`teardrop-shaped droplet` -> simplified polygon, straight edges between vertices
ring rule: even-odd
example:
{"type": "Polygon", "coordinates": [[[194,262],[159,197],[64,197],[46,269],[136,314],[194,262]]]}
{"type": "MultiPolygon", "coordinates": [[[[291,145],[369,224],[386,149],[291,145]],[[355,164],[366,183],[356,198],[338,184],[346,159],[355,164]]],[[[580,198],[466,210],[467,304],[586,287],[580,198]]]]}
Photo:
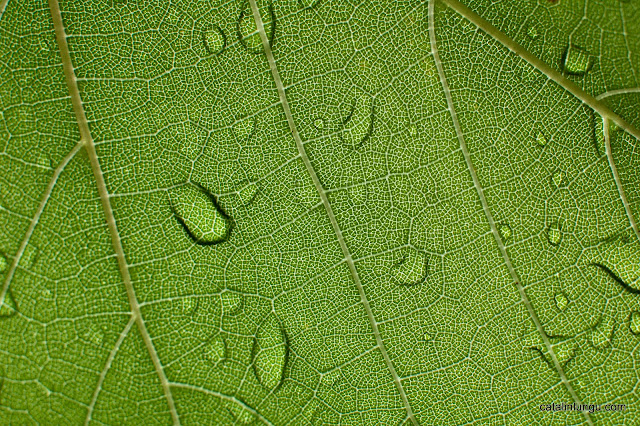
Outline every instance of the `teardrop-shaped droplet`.
{"type": "Polygon", "coordinates": [[[634,311],[630,314],[629,319],[629,328],[632,334],[636,335],[640,335],[640,312],[636,311],[634,311]]]}
{"type": "MultiPolygon", "coordinates": [[[[261,38],[256,25],[253,14],[248,2],[246,2],[240,14],[238,21],[238,37],[240,42],[249,52],[257,54],[264,52],[261,38]]],[[[259,7],[259,11],[265,32],[270,45],[273,45],[273,41],[275,32],[275,13],[270,1],[267,6],[259,7]]]]}
{"type": "Polygon", "coordinates": [[[255,116],[246,116],[241,118],[233,124],[233,130],[235,134],[239,141],[246,141],[249,137],[255,133],[257,121],[255,116]]]}
{"type": "Polygon", "coordinates": [[[369,139],[373,131],[374,117],[374,111],[373,98],[358,88],[356,88],[350,108],[347,115],[342,124],[342,138],[346,146],[353,149],[357,149],[369,139]]]}
{"type": "Polygon", "coordinates": [[[565,294],[560,292],[555,294],[554,299],[556,306],[558,310],[563,311],[567,305],[569,301],[565,294]]]}
{"type": "Polygon", "coordinates": [[[224,32],[217,24],[212,27],[204,30],[203,35],[203,41],[206,49],[209,54],[220,55],[218,54],[222,53],[226,46],[226,36],[224,32]]]}
{"type": "Polygon", "coordinates": [[[597,267],[610,276],[627,291],[634,294],[640,294],[640,242],[635,238],[629,238],[626,233],[622,233],[606,240],[597,247],[598,251],[591,257],[591,264],[597,267]]]}
{"type": "Polygon", "coordinates": [[[414,248],[408,248],[405,253],[402,259],[391,268],[391,275],[396,282],[403,285],[414,285],[422,283],[425,281],[428,273],[428,259],[427,254],[414,248]]]}
{"type": "Polygon", "coordinates": [[[260,383],[266,388],[270,390],[276,389],[282,382],[287,361],[288,355],[288,349],[286,335],[280,322],[274,313],[270,313],[265,319],[258,329],[255,339],[252,353],[253,359],[253,368],[256,376],[260,383]]]}
{"type": "Polygon", "coordinates": [[[609,316],[604,316],[595,328],[590,331],[590,339],[593,346],[598,349],[602,349],[610,346],[613,336],[615,327],[615,323],[614,318],[609,316]]]}
{"type": "Polygon", "coordinates": [[[251,203],[255,198],[258,192],[258,186],[254,183],[249,183],[244,186],[238,191],[238,195],[243,205],[247,205],[251,203]]]}
{"type": "Polygon", "coordinates": [[[536,141],[539,146],[546,146],[546,145],[548,142],[546,136],[540,131],[538,131],[536,135],[536,141]]]}
{"type": "Polygon", "coordinates": [[[554,246],[558,246],[561,243],[562,239],[562,232],[558,223],[553,224],[547,228],[547,239],[550,244],[554,246]]]}
{"type": "Polygon", "coordinates": [[[563,71],[572,75],[581,76],[589,72],[593,65],[593,57],[585,50],[573,44],[569,44],[564,52],[561,60],[563,71]]]}
{"type": "Polygon", "coordinates": [[[4,300],[0,308],[0,317],[4,318],[6,317],[10,317],[16,314],[18,309],[10,288],[9,288],[5,294],[4,300]]]}
{"type": "Polygon", "coordinates": [[[204,355],[207,360],[215,366],[216,366],[226,358],[226,343],[221,335],[217,333],[210,338],[204,345],[204,355]]]}
{"type": "Polygon", "coordinates": [[[502,223],[498,225],[498,230],[503,240],[505,240],[505,241],[510,239],[512,235],[512,231],[511,226],[505,223],[502,223]]]}
{"type": "Polygon", "coordinates": [[[244,301],[244,297],[240,294],[229,290],[225,290],[220,294],[222,307],[224,315],[236,315],[242,308],[244,301]]]}
{"type": "Polygon", "coordinates": [[[232,230],[232,221],[220,207],[215,197],[203,187],[197,184],[188,183],[170,191],[169,195],[171,207],[177,220],[183,227],[189,236],[197,243],[203,245],[210,245],[220,243],[227,240],[232,230]]]}
{"type": "Polygon", "coordinates": [[[553,173],[552,178],[553,185],[557,188],[558,188],[562,185],[563,181],[564,175],[561,171],[557,171],[553,173]]]}

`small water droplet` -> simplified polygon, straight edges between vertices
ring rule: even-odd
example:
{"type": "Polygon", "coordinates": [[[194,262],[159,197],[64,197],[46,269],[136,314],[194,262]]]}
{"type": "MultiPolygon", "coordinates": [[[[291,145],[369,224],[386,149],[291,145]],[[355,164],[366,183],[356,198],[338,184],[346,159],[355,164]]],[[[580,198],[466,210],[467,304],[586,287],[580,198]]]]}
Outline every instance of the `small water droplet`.
{"type": "Polygon", "coordinates": [[[548,143],[547,139],[544,134],[540,131],[538,131],[536,135],[536,142],[537,142],[539,146],[546,146],[547,142],[548,143]]]}
{"type": "Polygon", "coordinates": [[[427,254],[414,248],[408,248],[405,252],[403,258],[391,268],[391,274],[394,280],[400,284],[405,285],[414,285],[422,283],[425,281],[428,273],[428,259],[427,254]]]}
{"type": "Polygon", "coordinates": [[[342,138],[346,146],[353,149],[357,149],[369,139],[373,131],[374,117],[374,109],[373,98],[356,87],[350,111],[347,116],[343,121],[342,126],[342,138]]]}
{"type": "Polygon", "coordinates": [[[233,128],[234,133],[239,141],[245,141],[251,136],[255,133],[256,129],[257,122],[256,117],[244,116],[239,119],[234,123],[233,128]]]}
{"type": "Polygon", "coordinates": [[[286,340],[286,335],[279,320],[274,313],[270,313],[265,319],[258,329],[254,342],[252,354],[254,373],[261,384],[266,388],[270,390],[276,389],[281,383],[283,379],[288,356],[288,348],[286,340]]]}
{"type": "Polygon", "coordinates": [[[527,29],[527,34],[530,39],[534,40],[538,38],[539,34],[539,32],[536,25],[529,25],[527,29]]]}
{"type": "Polygon", "coordinates": [[[218,54],[222,53],[226,46],[226,36],[224,32],[218,25],[214,25],[214,26],[203,31],[203,41],[206,49],[209,54],[220,55],[218,54]]]}
{"type": "Polygon", "coordinates": [[[248,183],[238,191],[238,195],[241,201],[245,206],[251,203],[255,198],[258,192],[258,186],[254,183],[248,183]]]}
{"type": "Polygon", "coordinates": [[[238,404],[233,404],[233,403],[228,406],[228,409],[232,415],[235,421],[235,424],[247,425],[255,422],[256,418],[255,414],[238,404]]]}
{"type": "MultiPolygon", "coordinates": [[[[246,1],[239,17],[237,28],[239,41],[249,52],[257,54],[264,52],[261,38],[254,19],[252,11],[246,1]]],[[[271,2],[266,7],[259,7],[259,11],[265,32],[270,45],[273,45],[273,41],[275,32],[275,14],[271,2]]]]}
{"type": "Polygon", "coordinates": [[[632,334],[636,335],[640,335],[640,312],[636,311],[634,311],[630,314],[629,319],[629,328],[632,334]]]}
{"type": "Polygon", "coordinates": [[[226,344],[222,336],[218,333],[209,338],[209,339],[204,346],[204,354],[205,358],[215,366],[216,366],[226,358],[226,344]]]}
{"type": "Polygon", "coordinates": [[[562,238],[562,234],[559,223],[555,223],[553,224],[547,228],[547,239],[550,244],[554,246],[558,246],[561,242],[562,238]]]}
{"type": "Polygon", "coordinates": [[[105,331],[96,324],[90,323],[87,331],[85,335],[86,340],[92,343],[97,346],[101,346],[105,338],[105,331]]]}
{"type": "Polygon", "coordinates": [[[552,346],[554,352],[558,361],[561,365],[565,365],[568,361],[572,359],[575,354],[577,348],[577,344],[574,339],[572,339],[563,341],[552,346]]]}
{"type": "Polygon", "coordinates": [[[555,187],[558,188],[560,187],[563,181],[564,176],[563,172],[559,171],[557,171],[553,173],[552,177],[552,181],[555,187]]]}
{"type": "Polygon", "coordinates": [[[635,238],[629,238],[628,232],[622,232],[605,239],[603,242],[596,247],[596,252],[590,256],[590,264],[597,267],[612,278],[627,291],[633,294],[640,294],[640,242],[635,238]]]}
{"type": "Polygon", "coordinates": [[[563,311],[567,305],[569,301],[565,294],[560,292],[561,293],[556,293],[554,297],[555,303],[558,310],[563,311]]]}
{"type": "Polygon", "coordinates": [[[591,342],[594,347],[598,349],[603,349],[610,346],[613,337],[615,326],[615,322],[613,317],[607,316],[602,318],[598,325],[590,332],[591,342]]]}
{"type": "Polygon", "coordinates": [[[8,261],[5,255],[1,253],[0,254],[0,273],[2,273],[6,271],[8,267],[8,261]]]}
{"type": "Polygon", "coordinates": [[[12,316],[16,314],[18,310],[17,305],[10,289],[8,289],[5,295],[4,300],[0,309],[0,317],[4,318],[12,316]]]}
{"type": "Polygon", "coordinates": [[[585,50],[572,44],[569,44],[564,52],[561,60],[563,71],[571,75],[581,76],[589,72],[593,65],[593,57],[585,50]]]}
{"type": "Polygon", "coordinates": [[[214,195],[198,184],[188,183],[177,188],[170,190],[169,195],[171,207],[177,220],[183,227],[187,233],[197,244],[208,245],[220,243],[227,240],[232,230],[232,221],[220,207],[214,195]]]}
{"type": "Polygon", "coordinates": [[[220,295],[222,308],[225,315],[234,315],[238,313],[241,309],[244,303],[244,297],[240,294],[228,290],[224,290],[220,295]]]}
{"type": "Polygon", "coordinates": [[[325,122],[323,118],[316,118],[313,123],[315,129],[320,130],[320,131],[324,129],[325,125],[325,122]]]}
{"type": "Polygon", "coordinates": [[[182,314],[186,316],[190,316],[194,314],[198,307],[198,300],[192,297],[185,297],[180,300],[179,304],[182,314]]]}
{"type": "Polygon", "coordinates": [[[505,240],[505,241],[510,239],[512,235],[512,231],[511,226],[505,223],[502,223],[498,225],[498,230],[503,240],[505,240]]]}

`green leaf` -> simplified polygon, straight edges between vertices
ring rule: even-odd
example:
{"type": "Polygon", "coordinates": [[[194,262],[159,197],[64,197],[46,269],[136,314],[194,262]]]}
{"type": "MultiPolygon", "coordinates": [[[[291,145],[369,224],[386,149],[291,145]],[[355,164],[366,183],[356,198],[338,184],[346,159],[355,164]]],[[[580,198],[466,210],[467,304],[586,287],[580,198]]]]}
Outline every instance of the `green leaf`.
{"type": "Polygon", "coordinates": [[[409,1],[255,0],[165,2],[0,0],[0,334],[0,423],[5,424],[633,424],[640,410],[637,392],[640,334],[640,9],[636,0],[612,0],[607,2],[450,0],[409,1]],[[625,409],[546,410],[552,404],[624,404],[625,409]]]}

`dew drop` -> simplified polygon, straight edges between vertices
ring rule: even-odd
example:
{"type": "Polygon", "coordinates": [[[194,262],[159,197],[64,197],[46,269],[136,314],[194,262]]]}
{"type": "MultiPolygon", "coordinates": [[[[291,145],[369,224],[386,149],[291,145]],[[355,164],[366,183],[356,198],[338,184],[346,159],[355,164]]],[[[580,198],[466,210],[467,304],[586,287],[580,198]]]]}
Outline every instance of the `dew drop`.
{"type": "Polygon", "coordinates": [[[553,224],[547,228],[547,239],[550,244],[554,246],[558,246],[561,242],[562,238],[562,234],[559,223],[554,223],[556,224],[553,224]]]}
{"type": "Polygon", "coordinates": [[[561,365],[565,365],[568,361],[572,359],[575,354],[577,347],[577,343],[572,339],[570,340],[566,340],[552,346],[554,352],[558,361],[561,365]]]}
{"type": "Polygon", "coordinates": [[[593,57],[585,50],[572,44],[569,44],[563,54],[561,62],[563,71],[571,75],[581,76],[589,72],[593,65],[593,57]]]}
{"type": "Polygon", "coordinates": [[[610,346],[613,337],[615,326],[615,322],[613,317],[608,316],[601,319],[599,323],[590,333],[591,342],[594,347],[598,349],[603,349],[610,346]]]}
{"type": "Polygon", "coordinates": [[[527,34],[529,38],[533,40],[537,39],[539,35],[539,30],[538,32],[537,26],[533,25],[529,25],[527,29],[527,34]]]}
{"type": "Polygon", "coordinates": [[[288,350],[285,333],[280,322],[274,313],[270,313],[265,319],[258,329],[254,342],[252,353],[253,367],[255,375],[261,384],[266,388],[270,390],[276,389],[282,382],[287,361],[288,355],[288,350]]]}
{"type": "MultiPolygon", "coordinates": [[[[258,54],[264,51],[261,39],[252,12],[247,1],[240,14],[237,27],[239,41],[249,52],[258,54]]],[[[263,26],[270,44],[272,46],[275,32],[275,14],[272,4],[269,2],[268,6],[259,8],[260,15],[263,22],[263,26]]]]}
{"type": "Polygon", "coordinates": [[[548,142],[547,139],[543,133],[539,131],[538,131],[536,135],[536,141],[540,147],[545,146],[548,142]]]}
{"type": "Polygon", "coordinates": [[[4,300],[0,309],[0,318],[5,318],[10,317],[16,314],[18,309],[14,298],[10,289],[9,288],[5,294],[4,300]]]}
{"type": "Polygon", "coordinates": [[[247,205],[251,203],[255,198],[258,192],[258,186],[254,183],[248,183],[242,188],[238,191],[238,195],[243,205],[247,205]]]}
{"type": "Polygon", "coordinates": [[[256,129],[256,125],[257,121],[255,117],[246,116],[240,118],[233,126],[233,131],[237,138],[241,141],[245,141],[249,137],[255,133],[256,129]]]}
{"type": "Polygon", "coordinates": [[[246,425],[251,424],[255,422],[256,418],[255,414],[238,404],[231,404],[228,408],[234,419],[236,424],[246,425]]]}
{"type": "Polygon", "coordinates": [[[242,308],[244,303],[244,299],[242,295],[231,291],[225,290],[220,294],[222,308],[225,315],[234,315],[238,313],[242,308]]]}
{"type": "Polygon", "coordinates": [[[198,307],[198,300],[192,297],[185,297],[181,299],[179,303],[182,314],[186,316],[190,316],[194,314],[196,311],[198,307]]]}
{"type": "Polygon", "coordinates": [[[560,187],[563,181],[564,176],[563,172],[559,171],[556,171],[552,176],[552,181],[555,187],[558,188],[560,187]]]}
{"type": "Polygon", "coordinates": [[[2,273],[6,271],[8,266],[8,261],[5,255],[1,253],[0,254],[0,273],[2,273]]]}
{"type": "Polygon", "coordinates": [[[342,126],[342,138],[346,146],[353,149],[359,148],[363,143],[367,141],[373,132],[374,112],[373,98],[365,93],[361,89],[356,89],[351,108],[347,116],[343,121],[342,126]]]}
{"type": "Polygon", "coordinates": [[[558,310],[563,311],[568,304],[569,301],[565,294],[560,292],[561,293],[556,293],[554,297],[555,303],[558,310]]]}
{"type": "Polygon", "coordinates": [[[428,272],[428,257],[425,253],[414,248],[408,248],[405,253],[402,259],[391,268],[391,275],[395,281],[402,285],[415,285],[425,282],[428,272]]]}
{"type": "Polygon", "coordinates": [[[511,238],[512,234],[512,230],[509,224],[502,223],[498,225],[498,230],[503,240],[508,240],[511,238]]]}
{"type": "Polygon", "coordinates": [[[232,221],[220,207],[214,195],[198,184],[188,183],[170,191],[169,196],[171,207],[177,220],[183,227],[187,233],[197,244],[210,245],[227,241],[232,228],[232,221]]]}
{"type": "Polygon", "coordinates": [[[226,344],[223,338],[220,334],[215,334],[205,343],[204,348],[204,358],[215,366],[216,366],[226,358],[226,344]]]}
{"type": "Polygon", "coordinates": [[[211,28],[205,29],[203,32],[203,41],[206,49],[209,54],[220,55],[218,54],[222,53],[226,46],[226,36],[224,32],[218,25],[215,25],[211,28]]]}
{"type": "Polygon", "coordinates": [[[629,319],[629,328],[632,334],[636,335],[640,335],[640,312],[636,311],[634,311],[630,314],[629,319]]]}

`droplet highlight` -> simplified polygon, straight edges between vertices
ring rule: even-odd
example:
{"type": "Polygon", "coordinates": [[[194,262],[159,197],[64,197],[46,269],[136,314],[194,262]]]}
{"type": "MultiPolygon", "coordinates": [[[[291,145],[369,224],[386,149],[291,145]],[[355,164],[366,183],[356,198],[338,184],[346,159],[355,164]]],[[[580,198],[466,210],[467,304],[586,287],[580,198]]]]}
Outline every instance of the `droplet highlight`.
{"type": "Polygon", "coordinates": [[[320,131],[324,129],[325,125],[325,122],[323,118],[316,118],[313,122],[313,123],[315,129],[320,131]]]}
{"type": "Polygon", "coordinates": [[[198,300],[192,297],[185,297],[180,300],[179,304],[181,313],[184,315],[189,316],[193,315],[196,311],[198,307],[198,300]]]}
{"type": "Polygon", "coordinates": [[[547,239],[550,244],[554,246],[558,246],[561,243],[562,239],[562,234],[560,226],[558,223],[554,223],[556,224],[553,224],[547,228],[547,239]]]}
{"type": "MultiPolygon", "coordinates": [[[[246,1],[244,7],[240,13],[237,28],[239,41],[246,50],[254,54],[258,54],[264,51],[261,38],[254,19],[252,11],[246,1]]],[[[275,15],[273,7],[270,2],[267,7],[259,7],[259,12],[262,20],[264,29],[270,46],[273,45],[273,41],[275,32],[275,15]]]]}
{"type": "Polygon", "coordinates": [[[568,304],[569,300],[568,299],[564,293],[556,293],[554,297],[554,299],[556,306],[559,311],[564,311],[564,310],[568,304]]]}
{"type": "Polygon", "coordinates": [[[410,248],[405,251],[403,258],[391,268],[391,277],[399,284],[408,286],[415,285],[425,282],[428,272],[428,259],[427,254],[414,248],[410,248]]]}
{"type": "Polygon", "coordinates": [[[288,350],[285,332],[280,322],[274,313],[270,313],[258,329],[254,342],[252,354],[254,372],[259,382],[266,388],[270,390],[276,389],[282,382],[287,361],[288,355],[288,350]]]}
{"type": "Polygon", "coordinates": [[[347,116],[343,121],[341,134],[344,144],[351,149],[357,149],[367,141],[373,132],[374,118],[374,107],[373,98],[360,89],[356,89],[351,106],[347,116]]]}
{"type": "Polygon", "coordinates": [[[585,50],[573,44],[569,44],[563,54],[561,61],[563,71],[571,75],[580,76],[584,75],[591,70],[594,62],[593,57],[585,50]]]}
{"type": "Polygon", "coordinates": [[[577,349],[577,343],[572,339],[570,340],[566,340],[551,346],[554,352],[559,363],[564,366],[567,363],[573,358],[577,349]]]}
{"type": "Polygon", "coordinates": [[[236,424],[247,425],[254,423],[256,421],[256,417],[254,413],[243,407],[238,404],[230,404],[228,409],[233,417],[236,424]]]}
{"type": "Polygon", "coordinates": [[[226,357],[226,344],[223,338],[220,334],[215,334],[205,343],[204,348],[204,355],[207,361],[211,362],[215,367],[222,362],[226,357]]]}
{"type": "Polygon", "coordinates": [[[223,52],[226,46],[226,36],[223,30],[219,26],[215,25],[214,26],[203,31],[203,41],[206,49],[209,54],[219,55],[223,52]]]}
{"type": "Polygon", "coordinates": [[[629,329],[633,335],[640,335],[640,312],[636,311],[634,311],[630,314],[629,319],[629,329]]]}
{"type": "Polygon", "coordinates": [[[188,183],[170,191],[169,196],[171,208],[176,219],[182,226],[191,239],[198,244],[205,245],[211,245],[223,242],[228,239],[232,229],[232,221],[221,208],[214,195],[198,184],[188,183]]]}

